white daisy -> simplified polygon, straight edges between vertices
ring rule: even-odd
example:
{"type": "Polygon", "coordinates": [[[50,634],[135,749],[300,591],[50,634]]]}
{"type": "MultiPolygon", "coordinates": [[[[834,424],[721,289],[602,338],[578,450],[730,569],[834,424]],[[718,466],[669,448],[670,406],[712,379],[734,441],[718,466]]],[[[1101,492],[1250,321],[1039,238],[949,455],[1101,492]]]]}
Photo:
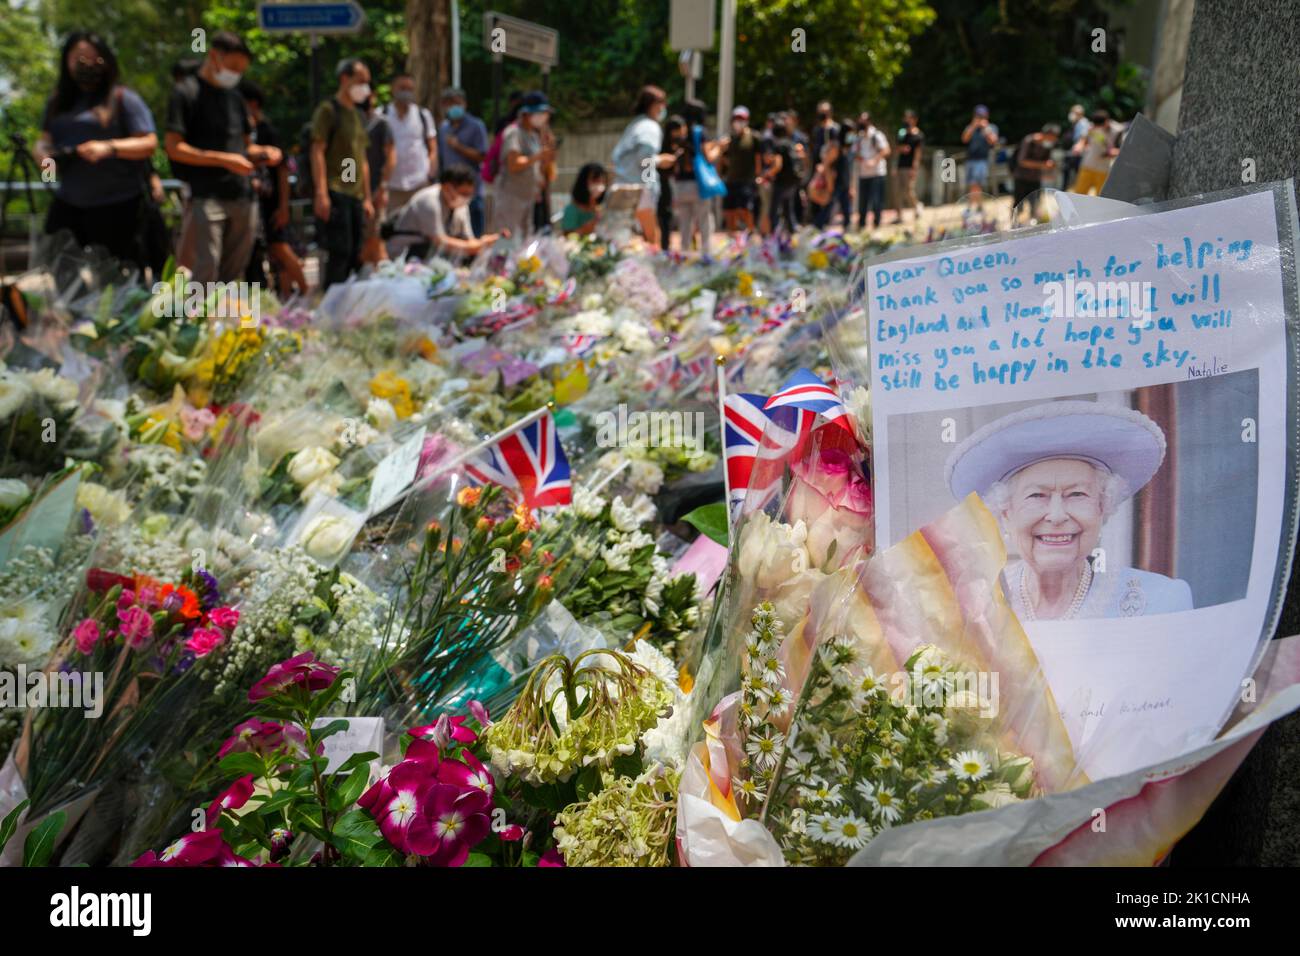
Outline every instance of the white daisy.
{"type": "Polygon", "coordinates": [[[784,735],[769,726],[764,728],[761,732],[751,736],[746,742],[745,749],[755,764],[761,769],[766,769],[776,765],[784,740],[784,735]]]}
{"type": "Polygon", "coordinates": [[[830,785],[823,781],[819,780],[808,786],[799,787],[799,792],[804,798],[824,805],[833,806],[842,804],[841,789],[841,784],[830,785]]]}
{"type": "Polygon", "coordinates": [[[882,786],[875,789],[869,798],[873,809],[883,825],[888,826],[900,819],[902,812],[898,804],[898,800],[891,788],[882,786]]]}
{"type": "Polygon", "coordinates": [[[991,767],[988,759],[981,751],[968,750],[959,753],[949,760],[949,765],[956,778],[962,780],[978,781],[989,774],[991,767]]]}
{"type": "Polygon", "coordinates": [[[871,837],[871,830],[867,822],[851,812],[841,816],[833,818],[827,823],[832,835],[832,841],[838,846],[856,850],[865,846],[871,837]]]}

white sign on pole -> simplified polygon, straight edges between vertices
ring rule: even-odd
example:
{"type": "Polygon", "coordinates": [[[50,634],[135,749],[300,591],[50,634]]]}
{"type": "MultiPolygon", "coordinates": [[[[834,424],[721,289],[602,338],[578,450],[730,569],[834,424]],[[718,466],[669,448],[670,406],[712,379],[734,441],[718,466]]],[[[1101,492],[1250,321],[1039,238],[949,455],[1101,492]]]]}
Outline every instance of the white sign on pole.
{"type": "Polygon", "coordinates": [[[559,33],[554,29],[492,11],[484,12],[484,46],[489,52],[535,63],[551,69],[558,64],[559,33]]]}
{"type": "Polygon", "coordinates": [[[713,47],[715,27],[715,3],[711,0],[672,0],[670,8],[670,48],[677,51],[684,50],[708,50],[713,47]]]}

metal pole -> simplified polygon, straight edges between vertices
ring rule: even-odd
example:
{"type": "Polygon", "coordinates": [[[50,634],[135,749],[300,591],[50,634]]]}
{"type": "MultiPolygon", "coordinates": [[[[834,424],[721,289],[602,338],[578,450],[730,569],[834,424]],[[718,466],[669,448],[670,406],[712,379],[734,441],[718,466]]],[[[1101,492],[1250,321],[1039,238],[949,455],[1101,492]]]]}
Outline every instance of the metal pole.
{"type": "Polygon", "coordinates": [[[734,98],[735,50],[737,0],[721,0],[722,10],[722,21],[717,104],[717,128],[719,136],[728,129],[734,98]]]}
{"type": "Polygon", "coordinates": [[[459,0],[451,0],[450,7],[451,62],[452,66],[452,78],[451,85],[456,88],[461,88],[461,66],[459,12],[459,0]]]}

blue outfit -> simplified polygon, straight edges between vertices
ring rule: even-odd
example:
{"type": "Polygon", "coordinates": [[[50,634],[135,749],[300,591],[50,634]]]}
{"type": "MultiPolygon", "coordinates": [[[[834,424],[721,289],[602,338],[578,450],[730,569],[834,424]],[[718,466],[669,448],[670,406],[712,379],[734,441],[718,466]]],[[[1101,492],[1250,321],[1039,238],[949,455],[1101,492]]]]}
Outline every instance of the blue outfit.
{"type": "Polygon", "coordinates": [[[449,135],[453,136],[463,145],[486,155],[490,145],[488,134],[484,122],[477,117],[466,112],[458,123],[445,119],[438,128],[437,144],[439,169],[443,170],[458,165],[471,167],[475,180],[475,193],[469,205],[471,224],[475,236],[482,236],[484,229],[484,203],[480,164],[472,163],[449,145],[449,135]]]}
{"type": "MultiPolygon", "coordinates": [[[[1191,610],[1194,606],[1192,593],[1186,581],[1130,567],[1123,567],[1095,573],[1087,594],[1075,618],[1081,619],[1096,618],[1135,617],[1191,610]]],[[[1026,616],[1021,601],[1020,584],[1025,565],[1022,561],[1008,567],[1006,573],[1007,590],[1014,610],[1023,620],[1026,616]]]]}

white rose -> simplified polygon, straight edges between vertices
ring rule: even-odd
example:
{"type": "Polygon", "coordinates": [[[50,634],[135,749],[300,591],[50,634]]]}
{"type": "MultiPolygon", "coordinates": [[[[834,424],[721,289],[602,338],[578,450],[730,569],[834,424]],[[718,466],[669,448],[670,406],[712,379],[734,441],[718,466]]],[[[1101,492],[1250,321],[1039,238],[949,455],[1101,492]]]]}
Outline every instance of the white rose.
{"type": "Polygon", "coordinates": [[[321,446],[308,446],[294,455],[288,466],[288,472],[293,481],[300,486],[307,486],[328,474],[339,464],[339,459],[321,446]]]}
{"type": "Polygon", "coordinates": [[[0,509],[8,510],[16,508],[26,502],[30,496],[30,491],[26,483],[18,479],[0,479],[0,509]]]}
{"type": "Polygon", "coordinates": [[[853,389],[846,398],[846,403],[856,426],[857,436],[861,444],[870,445],[872,436],[871,427],[871,413],[870,394],[867,388],[859,386],[853,389]]]}
{"type": "Polygon", "coordinates": [[[304,487],[301,493],[301,500],[306,502],[316,495],[320,494],[330,497],[335,497],[343,482],[343,477],[336,472],[329,472],[304,487]]]}
{"type": "Polygon", "coordinates": [[[806,548],[807,530],[802,520],[792,526],[773,521],[765,512],[757,512],[746,522],[741,538],[739,570],[743,577],[752,581],[756,587],[763,589],[778,587],[793,576],[801,573],[809,567],[809,556],[806,548]]]}
{"type": "Polygon", "coordinates": [[[392,405],[387,399],[379,398],[372,398],[367,406],[366,417],[380,432],[386,432],[397,423],[397,415],[392,405]]]}
{"type": "Polygon", "coordinates": [[[304,531],[301,540],[302,547],[309,556],[323,564],[331,564],[338,560],[347,550],[357,530],[352,523],[336,515],[318,514],[308,525],[304,531]]]}

